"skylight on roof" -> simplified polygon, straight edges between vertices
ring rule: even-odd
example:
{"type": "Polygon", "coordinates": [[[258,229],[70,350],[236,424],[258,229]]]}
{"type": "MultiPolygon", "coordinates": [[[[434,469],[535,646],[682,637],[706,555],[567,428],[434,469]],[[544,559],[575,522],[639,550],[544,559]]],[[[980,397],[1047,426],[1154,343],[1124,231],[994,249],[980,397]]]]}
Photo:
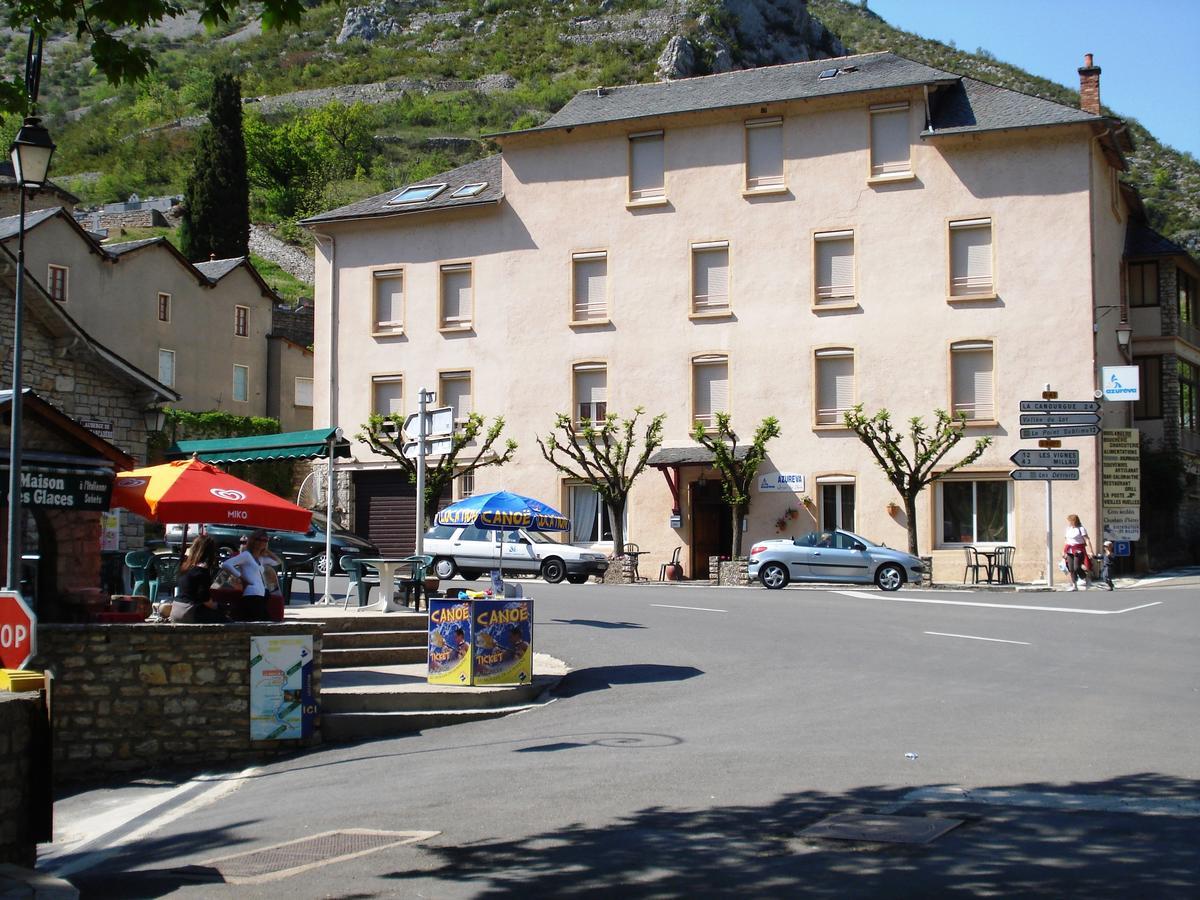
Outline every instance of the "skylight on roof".
{"type": "Polygon", "coordinates": [[[460,187],[451,194],[451,198],[462,198],[478,196],[488,185],[488,181],[467,184],[460,187]]]}
{"type": "Polygon", "coordinates": [[[446,182],[433,185],[411,186],[404,189],[389,201],[388,205],[399,204],[408,204],[428,201],[439,194],[447,187],[446,182]]]}
{"type": "Polygon", "coordinates": [[[837,76],[839,70],[836,68],[828,68],[820,72],[818,76],[818,80],[833,78],[837,76]]]}

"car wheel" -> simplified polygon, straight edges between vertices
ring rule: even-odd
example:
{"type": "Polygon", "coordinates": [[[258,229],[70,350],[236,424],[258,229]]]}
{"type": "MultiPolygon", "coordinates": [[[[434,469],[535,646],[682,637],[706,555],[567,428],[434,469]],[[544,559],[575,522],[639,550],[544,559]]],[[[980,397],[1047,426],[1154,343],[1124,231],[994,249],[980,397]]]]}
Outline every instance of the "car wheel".
{"type": "Polygon", "coordinates": [[[875,577],[875,583],[882,591],[895,591],[899,589],[904,582],[904,575],[902,570],[899,566],[888,564],[879,567],[876,572],[875,577]]]}
{"type": "MultiPolygon", "coordinates": [[[[323,577],[327,574],[327,557],[322,553],[314,562],[314,569],[317,574],[323,577]]],[[[336,553],[331,554],[334,564],[335,571],[338,571],[338,562],[336,553]]]]}
{"type": "Polygon", "coordinates": [[[436,559],[433,565],[433,569],[438,578],[442,580],[449,580],[455,577],[458,573],[457,567],[452,559],[442,557],[436,559]]]}
{"type": "Polygon", "coordinates": [[[565,565],[561,559],[551,557],[543,562],[541,574],[545,581],[549,583],[554,584],[561,582],[566,575],[565,565]]]}
{"type": "Polygon", "coordinates": [[[566,577],[568,582],[572,584],[582,584],[588,582],[588,576],[585,574],[568,574],[566,577]]]}
{"type": "Polygon", "coordinates": [[[789,582],[789,576],[785,567],[778,563],[772,562],[766,564],[760,569],[759,578],[760,582],[768,589],[780,589],[786,586],[789,582]]]}

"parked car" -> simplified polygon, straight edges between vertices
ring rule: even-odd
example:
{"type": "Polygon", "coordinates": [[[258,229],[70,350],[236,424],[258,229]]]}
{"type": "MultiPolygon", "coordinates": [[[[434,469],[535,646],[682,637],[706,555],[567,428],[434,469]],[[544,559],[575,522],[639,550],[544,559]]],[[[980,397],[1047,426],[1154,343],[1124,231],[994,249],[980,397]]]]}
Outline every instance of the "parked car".
{"type": "Polygon", "coordinates": [[[889,548],[853,533],[841,530],[813,531],[798,539],[772,539],[755,543],[750,551],[748,573],[769,589],[779,589],[794,581],[875,584],[884,591],[895,591],[907,581],[919,581],[925,569],[921,560],[905,552],[889,548]]]}
{"type": "Polygon", "coordinates": [[[500,568],[500,549],[503,545],[503,572],[539,575],[550,583],[559,583],[564,577],[572,584],[582,584],[592,575],[602,576],[609,566],[604,554],[557,541],[542,533],[520,529],[502,532],[483,529],[474,526],[450,526],[438,525],[428,531],[424,539],[424,553],[434,557],[433,569],[441,580],[458,576],[471,580],[490,570],[500,568]]]}
{"type": "MultiPolygon", "coordinates": [[[[277,555],[285,554],[291,561],[324,553],[326,537],[326,517],[314,512],[309,530],[305,532],[267,530],[269,535],[269,549],[277,555]]],[[[375,546],[349,531],[335,527],[332,535],[331,548],[335,574],[341,572],[340,561],[345,556],[360,556],[366,558],[377,558],[381,555],[375,546]]],[[[256,528],[214,524],[208,524],[205,531],[217,542],[219,557],[224,559],[239,552],[239,539],[254,532],[256,528]]],[[[178,545],[183,538],[183,524],[166,525],[165,538],[168,544],[178,545]]],[[[199,524],[189,524],[187,528],[188,540],[199,534],[199,524]]],[[[315,560],[314,567],[318,574],[325,575],[325,559],[315,560]]]]}

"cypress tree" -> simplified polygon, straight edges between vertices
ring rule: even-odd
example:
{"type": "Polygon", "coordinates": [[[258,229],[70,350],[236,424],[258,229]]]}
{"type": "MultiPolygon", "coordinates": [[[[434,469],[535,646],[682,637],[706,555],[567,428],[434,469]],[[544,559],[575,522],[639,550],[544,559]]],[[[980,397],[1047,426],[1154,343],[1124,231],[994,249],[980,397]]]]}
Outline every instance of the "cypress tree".
{"type": "Polygon", "coordinates": [[[248,255],[249,217],[249,195],[245,146],[242,123],[242,107],[239,81],[226,73],[215,78],[208,116],[209,124],[202,133],[197,145],[194,168],[187,184],[180,238],[182,251],[189,260],[197,262],[248,255]]]}

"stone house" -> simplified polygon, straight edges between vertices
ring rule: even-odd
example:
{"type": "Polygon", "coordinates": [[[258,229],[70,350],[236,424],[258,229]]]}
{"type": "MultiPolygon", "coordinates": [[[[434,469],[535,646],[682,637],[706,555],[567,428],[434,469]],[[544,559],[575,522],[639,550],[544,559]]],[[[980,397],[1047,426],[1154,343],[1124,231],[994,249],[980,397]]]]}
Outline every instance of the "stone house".
{"type": "MultiPolygon", "coordinates": [[[[31,564],[31,580],[36,579],[39,606],[52,617],[74,598],[100,587],[101,515],[107,508],[106,490],[96,484],[111,485],[112,472],[146,462],[147,434],[143,413],[146,408],[179,400],[179,395],[96,340],[80,326],[27,270],[23,295],[25,311],[22,382],[25,389],[22,474],[30,478],[23,546],[26,555],[38,557],[31,564]],[[101,503],[95,494],[105,494],[101,503]]],[[[16,261],[8,246],[0,245],[0,355],[6,389],[0,393],[0,458],[5,472],[0,492],[6,505],[8,459],[16,261]]],[[[116,551],[142,546],[142,520],[120,521],[121,534],[113,536],[116,551]]],[[[6,532],[7,512],[0,530],[6,532]]]]}
{"type": "MultiPolygon", "coordinates": [[[[64,207],[71,213],[80,200],[72,193],[51,182],[48,182],[36,191],[26,193],[26,212],[47,208],[64,207]]],[[[11,160],[7,159],[0,161],[0,217],[19,214],[20,199],[13,166],[11,160]]]]}
{"type": "MultiPolygon", "coordinates": [[[[627,512],[626,539],[639,543],[650,571],[680,546],[686,575],[706,578],[710,554],[728,552],[733,527],[712,466],[695,455],[690,429],[727,411],[744,441],[766,415],[779,417],[783,431],[760,471],[788,489],[756,491],[744,529],[746,550],[785,521],[789,534],[836,525],[898,547],[906,544],[906,521],[892,509],[897,496],[860,440],[841,423],[848,408],[889,409],[899,422],[943,408],[966,416],[964,449],[983,435],[994,440],[982,458],[924,491],[916,511],[920,549],[932,555],[938,580],[961,579],[964,546],[1015,544],[1018,579],[1038,578],[1064,523],[1045,523],[1044,486],[1010,479],[1012,453],[1037,442],[1020,440],[1019,403],[1039,399],[1048,384],[1063,399],[1092,401],[1104,366],[1128,362],[1116,334],[1123,317],[1122,258],[1131,209],[1119,181],[1130,144],[1122,123],[1099,114],[1099,69],[1088,62],[1079,72],[1087,107],[1076,110],[881,52],[680,80],[583,91],[540,127],[495,135],[501,154],[306,220],[316,239],[315,422],[355,431],[371,412],[412,412],[419,388],[435,389],[440,402],[505,418],[521,450],[511,465],[477,472],[475,489],[508,488],[560,505],[573,518],[572,540],[611,551],[611,528],[589,487],[566,480],[538,454],[535,437],[550,433],[557,413],[598,421],[607,413],[666,412],[665,456],[635,485],[627,512]]],[[[345,468],[354,481],[354,523],[384,547],[393,521],[415,504],[412,489],[387,463],[358,446],[345,468]]],[[[1100,534],[1100,440],[1090,436],[1063,442],[1080,453],[1079,480],[1054,485],[1056,516],[1074,512],[1100,534]]],[[[1129,427],[1131,404],[1109,403],[1102,410],[1103,427],[1129,427]]]]}

